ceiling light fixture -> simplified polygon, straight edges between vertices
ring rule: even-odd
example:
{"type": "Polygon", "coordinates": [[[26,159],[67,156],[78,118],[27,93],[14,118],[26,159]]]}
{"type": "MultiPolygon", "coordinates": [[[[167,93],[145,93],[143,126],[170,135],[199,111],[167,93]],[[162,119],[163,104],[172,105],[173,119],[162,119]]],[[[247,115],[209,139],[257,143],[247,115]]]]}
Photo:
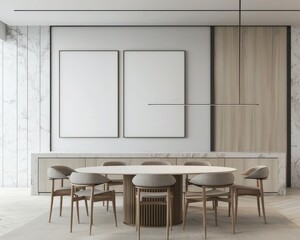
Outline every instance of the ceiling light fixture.
{"type": "Polygon", "coordinates": [[[149,103],[148,106],[185,106],[183,107],[203,106],[218,107],[216,106],[225,107],[246,107],[251,106],[251,107],[255,106],[259,106],[259,104],[255,103],[250,103],[242,104],[241,101],[241,53],[242,29],[242,15],[241,17],[242,9],[242,0],[239,0],[239,10],[238,33],[238,69],[239,89],[239,95],[238,104],[225,104],[205,103],[195,103],[191,104],[171,103],[149,103]]]}

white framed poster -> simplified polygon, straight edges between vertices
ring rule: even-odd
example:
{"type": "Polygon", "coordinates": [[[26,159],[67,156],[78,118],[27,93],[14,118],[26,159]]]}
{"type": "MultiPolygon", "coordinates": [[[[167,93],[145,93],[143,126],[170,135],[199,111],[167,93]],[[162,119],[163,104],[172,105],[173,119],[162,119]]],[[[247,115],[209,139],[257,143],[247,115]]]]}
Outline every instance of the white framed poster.
{"type": "Polygon", "coordinates": [[[123,57],[123,84],[124,90],[123,94],[124,114],[123,131],[124,137],[159,138],[180,138],[185,137],[185,108],[183,105],[185,102],[185,51],[181,50],[125,50],[123,57]],[[165,106],[159,105],[153,106],[148,104],[175,104],[180,105],[172,106],[165,106]]]}
{"type": "Polygon", "coordinates": [[[91,138],[114,137],[118,137],[118,78],[119,74],[118,65],[118,51],[110,50],[59,50],[59,137],[64,138],[91,138]]]}

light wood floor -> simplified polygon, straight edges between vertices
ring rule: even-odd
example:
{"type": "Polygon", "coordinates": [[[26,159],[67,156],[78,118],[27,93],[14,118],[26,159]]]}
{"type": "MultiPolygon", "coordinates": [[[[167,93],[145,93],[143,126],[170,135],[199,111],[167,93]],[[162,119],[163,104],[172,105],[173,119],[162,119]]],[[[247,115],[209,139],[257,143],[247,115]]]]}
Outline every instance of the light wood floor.
{"type": "MultiPolygon", "coordinates": [[[[30,189],[24,188],[14,189],[4,188],[0,188],[0,236],[18,228],[39,216],[49,211],[50,198],[48,195],[40,196],[30,196],[30,189]]],[[[266,196],[266,208],[271,207],[276,210],[300,227],[300,189],[288,189],[287,196],[266,196]]],[[[256,205],[256,200],[249,201],[249,197],[241,197],[239,201],[240,205],[250,204],[256,205]]],[[[122,196],[117,196],[117,205],[122,206],[122,196]]],[[[70,201],[67,197],[64,203],[64,207],[70,205],[70,201]]],[[[55,201],[53,206],[57,207],[59,201],[55,201]]]]}

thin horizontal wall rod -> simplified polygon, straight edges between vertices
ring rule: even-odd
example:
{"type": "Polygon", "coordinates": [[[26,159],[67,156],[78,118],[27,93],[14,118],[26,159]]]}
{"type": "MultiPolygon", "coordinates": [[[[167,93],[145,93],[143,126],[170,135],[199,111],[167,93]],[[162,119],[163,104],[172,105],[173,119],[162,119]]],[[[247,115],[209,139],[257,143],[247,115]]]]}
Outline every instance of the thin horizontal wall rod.
{"type": "Polygon", "coordinates": [[[236,9],[227,9],[229,10],[217,9],[214,10],[210,9],[200,9],[196,10],[192,9],[185,9],[187,10],[181,9],[151,9],[123,9],[125,10],[119,9],[114,10],[110,9],[16,9],[13,11],[18,12],[236,12],[238,13],[239,11],[244,12],[300,12],[300,8],[299,10],[291,9],[282,10],[274,9],[275,10],[269,9],[263,9],[265,10],[259,9],[250,9],[246,10],[246,9],[242,10],[236,9]]]}
{"type": "Polygon", "coordinates": [[[188,106],[186,107],[191,106],[217,106],[232,107],[236,107],[253,106],[259,106],[259,104],[254,104],[256,103],[252,104],[161,104],[151,103],[147,105],[150,106],[188,106]]]}

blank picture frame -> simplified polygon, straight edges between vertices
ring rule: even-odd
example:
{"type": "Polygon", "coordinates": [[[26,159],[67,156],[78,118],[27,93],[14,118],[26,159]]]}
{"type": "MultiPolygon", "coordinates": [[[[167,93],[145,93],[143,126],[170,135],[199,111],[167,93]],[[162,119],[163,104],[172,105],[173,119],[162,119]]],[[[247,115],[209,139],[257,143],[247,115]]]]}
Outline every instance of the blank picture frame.
{"type": "Polygon", "coordinates": [[[123,134],[125,138],[181,138],[185,137],[185,110],[184,106],[149,106],[149,104],[166,104],[168,103],[185,104],[185,50],[125,50],[123,53],[123,114],[123,134]]]}
{"type": "Polygon", "coordinates": [[[59,138],[109,138],[118,137],[119,133],[118,126],[118,101],[119,53],[117,50],[59,50],[59,138]]]}

